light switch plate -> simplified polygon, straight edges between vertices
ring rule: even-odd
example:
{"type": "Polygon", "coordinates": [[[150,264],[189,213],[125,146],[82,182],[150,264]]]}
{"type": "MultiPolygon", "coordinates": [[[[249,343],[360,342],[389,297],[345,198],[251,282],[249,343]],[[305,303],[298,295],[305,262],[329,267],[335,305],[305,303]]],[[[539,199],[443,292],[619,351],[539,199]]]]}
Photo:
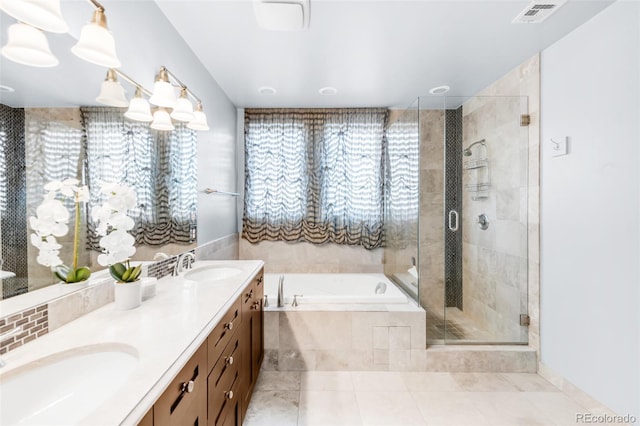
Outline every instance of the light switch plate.
{"type": "Polygon", "coordinates": [[[551,156],[554,157],[562,156],[568,154],[567,143],[569,138],[565,136],[559,137],[550,137],[551,152],[551,156]]]}

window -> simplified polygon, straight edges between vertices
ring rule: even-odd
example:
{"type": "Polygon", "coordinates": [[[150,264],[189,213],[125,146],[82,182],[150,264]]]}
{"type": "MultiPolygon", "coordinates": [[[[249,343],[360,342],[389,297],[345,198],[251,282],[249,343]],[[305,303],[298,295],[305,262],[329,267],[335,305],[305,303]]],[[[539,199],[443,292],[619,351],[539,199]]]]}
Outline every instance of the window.
{"type": "Polygon", "coordinates": [[[266,240],[279,241],[306,241],[319,244],[328,242],[363,246],[369,249],[384,246],[384,168],[386,151],[384,133],[387,111],[382,109],[341,109],[337,110],[245,110],[245,198],[243,222],[243,237],[251,242],[266,240]]]}
{"type": "MultiPolygon", "coordinates": [[[[104,182],[122,182],[136,190],[138,206],[130,214],[136,224],[133,232],[137,245],[159,246],[171,243],[190,244],[196,242],[197,172],[197,146],[196,132],[187,128],[185,124],[177,124],[175,130],[170,132],[153,131],[147,124],[125,120],[121,110],[112,108],[88,107],[81,109],[86,134],[87,180],[90,190],[90,206],[99,205],[103,200],[99,190],[104,182]]],[[[98,237],[93,231],[95,226],[89,217],[89,236],[91,248],[98,248],[98,237]]]]}

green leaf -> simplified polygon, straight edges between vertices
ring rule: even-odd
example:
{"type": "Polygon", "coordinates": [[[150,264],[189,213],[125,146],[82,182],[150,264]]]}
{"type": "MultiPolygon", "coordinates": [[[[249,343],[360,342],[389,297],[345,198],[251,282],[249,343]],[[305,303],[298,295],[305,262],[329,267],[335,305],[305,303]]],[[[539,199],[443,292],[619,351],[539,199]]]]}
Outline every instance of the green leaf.
{"type": "Polygon", "coordinates": [[[139,264],[134,268],[129,278],[130,282],[136,281],[139,277],[142,271],[142,264],[139,264]]]}
{"type": "Polygon", "coordinates": [[[58,270],[54,270],[54,275],[59,279],[64,282],[66,282],[66,275],[62,275],[58,270]]]}
{"type": "Polygon", "coordinates": [[[132,269],[127,269],[122,276],[122,281],[124,282],[128,282],[132,271],[134,270],[132,269]]]}
{"type": "Polygon", "coordinates": [[[121,277],[125,272],[127,268],[126,268],[124,264],[120,263],[115,263],[115,264],[111,266],[117,271],[117,275],[121,277]]]}
{"type": "Polygon", "coordinates": [[[109,268],[110,273],[113,278],[117,281],[122,281],[122,275],[115,266],[117,265],[111,265],[109,268]]]}
{"type": "Polygon", "coordinates": [[[91,275],[91,271],[86,267],[81,267],[76,270],[76,275],[77,281],[83,281],[87,280],[90,276],[91,275]]]}

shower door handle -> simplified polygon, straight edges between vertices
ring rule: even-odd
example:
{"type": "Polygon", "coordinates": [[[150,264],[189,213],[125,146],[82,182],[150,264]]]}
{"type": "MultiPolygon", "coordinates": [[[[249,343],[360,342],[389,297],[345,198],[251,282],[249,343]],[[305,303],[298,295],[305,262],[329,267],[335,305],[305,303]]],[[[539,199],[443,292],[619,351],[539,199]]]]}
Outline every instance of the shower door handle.
{"type": "Polygon", "coordinates": [[[449,214],[448,215],[448,229],[453,232],[456,232],[458,229],[459,221],[458,212],[455,210],[450,210],[449,214]],[[454,216],[455,218],[455,225],[454,222],[454,216]]]}

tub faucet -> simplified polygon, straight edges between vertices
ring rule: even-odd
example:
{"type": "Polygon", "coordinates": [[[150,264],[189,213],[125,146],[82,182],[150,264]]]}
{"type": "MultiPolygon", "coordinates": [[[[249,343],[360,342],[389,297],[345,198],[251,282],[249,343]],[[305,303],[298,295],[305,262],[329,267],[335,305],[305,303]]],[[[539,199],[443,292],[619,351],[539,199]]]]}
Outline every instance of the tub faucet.
{"type": "MultiPolygon", "coordinates": [[[[20,326],[13,329],[2,334],[0,334],[0,343],[22,332],[23,330],[22,326],[20,326]]],[[[5,367],[6,363],[0,356],[0,368],[5,367]]]]}
{"type": "Polygon", "coordinates": [[[280,275],[279,280],[278,286],[277,301],[277,307],[284,307],[283,285],[284,283],[284,275],[280,275]]]}
{"type": "Polygon", "coordinates": [[[293,301],[291,306],[293,307],[297,307],[298,305],[297,297],[303,297],[303,295],[299,294],[294,294],[293,297],[293,301]]]}
{"type": "Polygon", "coordinates": [[[187,264],[186,269],[190,269],[192,267],[192,263],[196,260],[194,252],[188,251],[178,256],[173,272],[173,276],[178,276],[182,272],[184,260],[187,259],[187,264]]]}

